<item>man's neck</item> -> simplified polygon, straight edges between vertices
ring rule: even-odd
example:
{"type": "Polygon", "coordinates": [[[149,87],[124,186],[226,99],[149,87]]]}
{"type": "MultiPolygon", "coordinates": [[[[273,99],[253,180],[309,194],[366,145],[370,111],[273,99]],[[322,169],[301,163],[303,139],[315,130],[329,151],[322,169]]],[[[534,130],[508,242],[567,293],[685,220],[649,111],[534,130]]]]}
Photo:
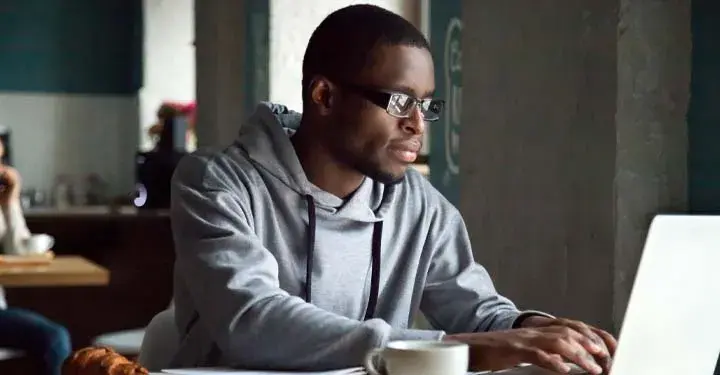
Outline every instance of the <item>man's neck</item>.
{"type": "Polygon", "coordinates": [[[297,132],[292,136],[291,141],[303,169],[309,181],[319,188],[340,198],[345,199],[358,189],[364,178],[364,176],[340,163],[333,158],[330,153],[322,143],[312,141],[312,135],[302,131],[303,127],[302,124],[297,132]]]}

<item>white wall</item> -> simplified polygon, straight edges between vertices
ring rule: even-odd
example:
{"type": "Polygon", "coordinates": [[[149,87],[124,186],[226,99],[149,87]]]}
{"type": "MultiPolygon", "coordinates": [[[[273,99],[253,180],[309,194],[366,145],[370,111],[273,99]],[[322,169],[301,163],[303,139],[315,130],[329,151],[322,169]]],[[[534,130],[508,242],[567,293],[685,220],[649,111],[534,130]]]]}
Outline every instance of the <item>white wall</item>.
{"type": "Polygon", "coordinates": [[[98,173],[109,183],[113,193],[129,193],[133,187],[134,155],[137,143],[137,101],[136,97],[56,94],[37,94],[9,92],[0,92],[0,124],[12,129],[11,141],[13,163],[23,176],[24,187],[49,191],[57,174],[68,174],[80,180],[90,173],[98,173]]]}
{"type": "Polygon", "coordinates": [[[270,101],[284,104],[290,108],[299,112],[302,108],[301,88],[302,74],[302,59],[310,37],[313,31],[325,17],[337,9],[353,4],[371,3],[385,8],[401,15],[420,26],[418,7],[419,2],[415,0],[377,0],[373,1],[345,0],[271,0],[270,15],[270,101]]]}
{"type": "Polygon", "coordinates": [[[146,149],[152,147],[147,136],[147,130],[156,120],[156,112],[160,104],[164,101],[188,101],[195,100],[195,81],[196,75],[194,42],[194,0],[143,0],[144,22],[144,65],[143,88],[139,91],[140,105],[140,142],[141,148],[146,149]]]}

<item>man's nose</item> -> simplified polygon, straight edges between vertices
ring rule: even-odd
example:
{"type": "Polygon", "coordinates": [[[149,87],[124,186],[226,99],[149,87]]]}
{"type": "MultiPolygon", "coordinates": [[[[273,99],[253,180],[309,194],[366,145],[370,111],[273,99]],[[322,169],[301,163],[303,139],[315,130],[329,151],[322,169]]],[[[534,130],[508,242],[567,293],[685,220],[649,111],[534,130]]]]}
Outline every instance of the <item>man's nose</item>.
{"type": "Polygon", "coordinates": [[[424,134],[425,130],[425,122],[423,118],[422,114],[419,108],[415,107],[408,118],[404,119],[402,123],[402,128],[404,132],[415,135],[420,135],[424,134]]]}

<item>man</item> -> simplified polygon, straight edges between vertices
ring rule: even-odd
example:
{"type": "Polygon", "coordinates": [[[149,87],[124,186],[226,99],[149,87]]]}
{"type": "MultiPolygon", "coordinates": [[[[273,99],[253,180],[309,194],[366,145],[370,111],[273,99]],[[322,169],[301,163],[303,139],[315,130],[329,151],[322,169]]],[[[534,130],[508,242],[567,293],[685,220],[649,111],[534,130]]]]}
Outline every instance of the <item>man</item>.
{"type": "Polygon", "coordinates": [[[566,360],[598,374],[607,366],[616,341],[607,333],[575,321],[559,319],[537,312],[520,313],[511,302],[497,293],[486,271],[474,262],[467,232],[459,212],[418,173],[407,168],[417,157],[426,123],[438,119],[443,102],[431,99],[435,87],[433,64],[426,39],[413,25],[395,14],[369,4],[346,7],[328,16],[313,33],[306,51],[303,66],[303,115],[272,105],[261,106],[240,131],[238,140],[222,152],[189,156],[177,167],[172,188],[172,222],[177,254],[175,284],[176,324],[183,338],[173,366],[225,365],[250,368],[321,369],[358,366],[368,351],[397,339],[457,340],[470,344],[473,369],[502,369],[528,361],[561,372],[569,371],[566,360]],[[437,330],[416,330],[408,328],[418,307],[437,330]]]}
{"type": "MultiPolygon", "coordinates": [[[[0,349],[11,349],[20,350],[34,358],[43,374],[54,375],[59,375],[61,371],[61,366],[66,357],[70,354],[71,348],[70,336],[66,328],[34,312],[18,308],[7,307],[2,288],[0,286],[0,349]]],[[[25,252],[24,243],[30,236],[22,211],[20,200],[21,182],[19,173],[12,167],[0,164],[0,241],[5,253],[21,254],[25,252]]],[[[5,154],[5,147],[0,140],[0,159],[5,154]]]]}

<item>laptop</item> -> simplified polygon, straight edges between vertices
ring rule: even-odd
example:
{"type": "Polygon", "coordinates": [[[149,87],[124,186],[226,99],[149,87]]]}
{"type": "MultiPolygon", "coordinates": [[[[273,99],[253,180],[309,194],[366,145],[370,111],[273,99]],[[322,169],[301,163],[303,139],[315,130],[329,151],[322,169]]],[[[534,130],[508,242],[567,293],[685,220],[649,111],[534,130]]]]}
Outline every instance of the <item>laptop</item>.
{"type": "MultiPolygon", "coordinates": [[[[651,224],[623,322],[611,375],[713,375],[720,349],[720,216],[668,215],[657,215],[651,224]]],[[[552,373],[535,367],[520,367],[493,373],[508,375],[543,375],[552,373]]]]}

